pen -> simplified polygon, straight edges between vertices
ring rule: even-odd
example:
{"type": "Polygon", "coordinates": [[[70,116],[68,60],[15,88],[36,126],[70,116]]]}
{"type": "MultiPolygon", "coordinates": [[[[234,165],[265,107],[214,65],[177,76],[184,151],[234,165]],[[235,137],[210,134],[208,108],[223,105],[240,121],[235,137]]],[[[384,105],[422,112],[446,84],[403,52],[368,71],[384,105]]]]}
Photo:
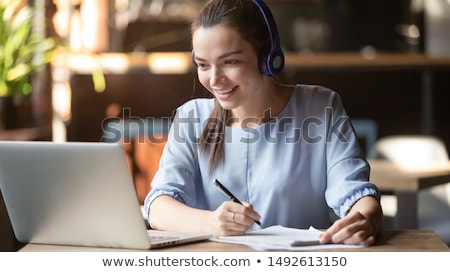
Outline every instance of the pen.
{"type": "MultiPolygon", "coordinates": [[[[221,183],[220,183],[218,179],[214,179],[214,183],[226,196],[230,198],[233,202],[238,203],[242,205],[242,202],[237,198],[221,183]]],[[[261,226],[261,222],[258,220],[253,221],[260,226],[261,226]]]]}

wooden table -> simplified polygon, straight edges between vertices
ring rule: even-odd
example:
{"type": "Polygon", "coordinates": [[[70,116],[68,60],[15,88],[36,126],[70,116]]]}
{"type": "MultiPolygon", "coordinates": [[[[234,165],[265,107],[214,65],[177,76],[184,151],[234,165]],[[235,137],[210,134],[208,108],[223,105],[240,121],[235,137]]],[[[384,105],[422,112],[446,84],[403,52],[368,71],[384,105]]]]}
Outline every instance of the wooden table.
{"type": "Polygon", "coordinates": [[[371,176],[370,180],[383,192],[393,192],[397,198],[397,214],[394,221],[394,227],[400,229],[416,229],[418,226],[418,195],[421,190],[448,183],[450,182],[450,161],[445,165],[432,168],[414,169],[405,169],[395,165],[387,160],[368,160],[371,167],[371,176]]]}
{"type": "MultiPolygon", "coordinates": [[[[327,249],[318,251],[339,251],[386,252],[420,252],[424,251],[439,252],[445,252],[450,251],[449,247],[445,244],[435,232],[430,230],[384,230],[380,236],[377,244],[368,247],[347,249],[327,249]]],[[[149,250],[152,251],[177,252],[249,252],[255,250],[247,246],[243,245],[207,241],[161,249],[149,250]]],[[[84,247],[49,245],[32,244],[28,244],[18,251],[25,252],[54,252],[71,251],[76,252],[85,251],[89,252],[102,251],[137,251],[135,250],[107,248],[84,247]]]]}

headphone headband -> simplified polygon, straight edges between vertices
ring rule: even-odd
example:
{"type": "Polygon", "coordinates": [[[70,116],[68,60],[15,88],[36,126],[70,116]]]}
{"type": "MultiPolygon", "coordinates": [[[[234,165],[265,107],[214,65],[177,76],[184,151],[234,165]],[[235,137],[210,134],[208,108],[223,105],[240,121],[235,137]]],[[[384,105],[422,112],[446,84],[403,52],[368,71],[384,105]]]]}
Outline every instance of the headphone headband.
{"type": "Polygon", "coordinates": [[[261,63],[260,65],[263,73],[266,75],[271,76],[275,75],[281,72],[284,68],[284,55],[282,51],[276,23],[273,16],[271,11],[263,0],[252,0],[256,4],[264,18],[269,34],[271,42],[271,46],[269,51],[266,56],[262,56],[261,63]]]}

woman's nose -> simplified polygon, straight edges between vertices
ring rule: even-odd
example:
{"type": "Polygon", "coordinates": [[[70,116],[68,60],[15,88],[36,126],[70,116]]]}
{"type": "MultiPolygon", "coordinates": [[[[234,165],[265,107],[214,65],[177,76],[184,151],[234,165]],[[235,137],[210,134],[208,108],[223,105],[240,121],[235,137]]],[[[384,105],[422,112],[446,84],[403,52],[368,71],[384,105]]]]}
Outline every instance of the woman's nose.
{"type": "Polygon", "coordinates": [[[218,84],[221,83],[222,79],[223,79],[223,75],[220,69],[214,68],[211,69],[210,80],[210,85],[212,85],[213,86],[218,84]]]}

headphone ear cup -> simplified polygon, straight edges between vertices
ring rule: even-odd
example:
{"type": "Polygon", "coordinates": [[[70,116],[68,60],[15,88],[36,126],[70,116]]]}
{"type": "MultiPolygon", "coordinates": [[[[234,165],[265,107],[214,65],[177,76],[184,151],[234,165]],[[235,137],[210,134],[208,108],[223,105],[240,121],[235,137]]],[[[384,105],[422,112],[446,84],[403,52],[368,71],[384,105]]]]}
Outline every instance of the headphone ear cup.
{"type": "Polygon", "coordinates": [[[268,76],[273,76],[279,74],[284,68],[285,62],[284,53],[280,50],[273,50],[266,53],[268,54],[263,54],[260,58],[259,64],[261,72],[265,75],[268,76]]]}
{"type": "Polygon", "coordinates": [[[268,69],[270,73],[272,76],[280,73],[284,68],[285,61],[283,52],[280,50],[276,50],[271,52],[270,52],[266,59],[268,69]]]}

